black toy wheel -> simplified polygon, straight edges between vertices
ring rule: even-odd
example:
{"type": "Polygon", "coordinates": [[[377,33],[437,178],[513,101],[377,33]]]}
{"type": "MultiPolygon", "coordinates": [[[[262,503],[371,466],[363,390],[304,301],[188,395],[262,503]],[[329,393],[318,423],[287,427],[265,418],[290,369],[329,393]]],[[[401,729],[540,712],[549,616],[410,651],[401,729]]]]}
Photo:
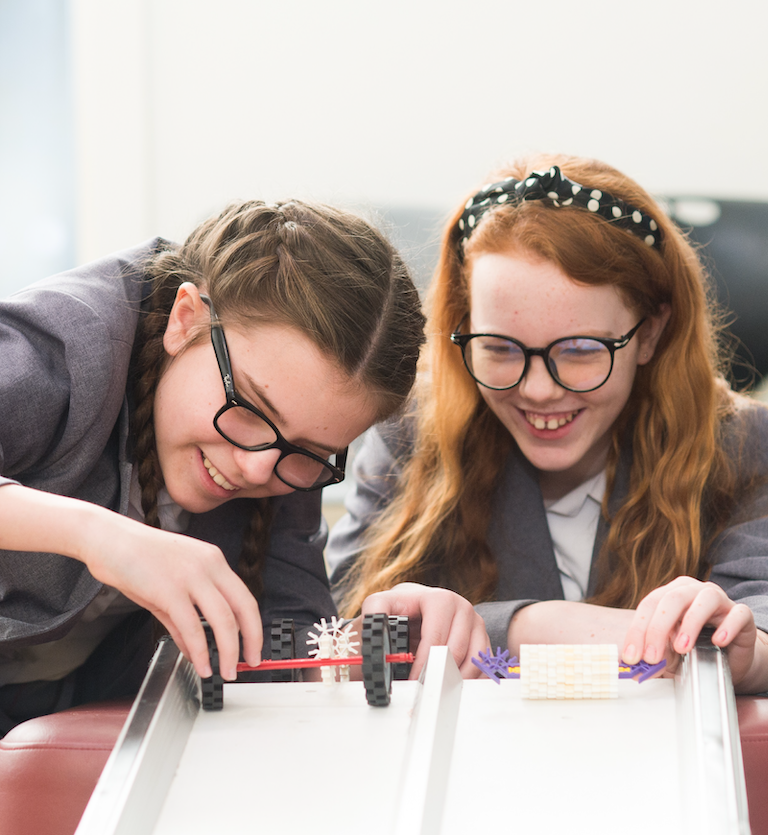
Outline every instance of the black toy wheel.
{"type": "Polygon", "coordinates": [[[208,711],[223,710],[223,679],[220,674],[218,651],[212,629],[204,619],[202,623],[204,628],[208,645],[212,676],[201,680],[202,698],[202,709],[208,711]]]}
{"type": "MultiPolygon", "coordinates": [[[[389,625],[390,651],[393,653],[406,653],[410,651],[409,628],[409,619],[405,616],[398,616],[390,615],[388,619],[389,625]]],[[[398,663],[392,665],[392,676],[393,680],[407,680],[410,672],[411,664],[406,662],[398,663]]]]}
{"type": "MultiPolygon", "coordinates": [[[[294,620],[287,618],[273,620],[271,628],[271,660],[286,660],[295,658],[295,637],[294,620]]],[[[298,680],[299,670],[295,669],[272,671],[272,682],[292,682],[298,680]]]]}
{"type": "Polygon", "coordinates": [[[362,628],[362,669],[367,701],[370,706],[386,706],[390,703],[391,685],[391,665],[385,660],[390,651],[389,628],[388,617],[384,614],[369,614],[364,616],[362,628]]]}

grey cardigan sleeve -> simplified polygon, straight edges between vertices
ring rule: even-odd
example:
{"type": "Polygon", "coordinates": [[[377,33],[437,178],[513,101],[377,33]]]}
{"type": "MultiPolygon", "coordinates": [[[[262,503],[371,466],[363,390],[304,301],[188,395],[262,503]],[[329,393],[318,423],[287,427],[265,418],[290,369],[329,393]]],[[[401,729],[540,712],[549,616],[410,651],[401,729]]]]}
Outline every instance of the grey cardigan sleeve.
{"type": "Polygon", "coordinates": [[[768,410],[761,404],[753,403],[737,412],[727,427],[725,448],[737,468],[741,484],[746,485],[730,524],[716,539],[707,555],[712,568],[709,579],[721,586],[732,600],[747,605],[752,611],[758,628],[768,633],[768,410]]]}
{"type": "Polygon", "coordinates": [[[39,282],[0,302],[0,474],[30,486],[72,495],[73,485],[85,480],[102,455],[123,405],[130,356],[139,313],[143,281],[139,266],[143,258],[160,243],[155,241],[39,282]]]}
{"type": "Polygon", "coordinates": [[[8,480],[24,473],[23,482],[32,486],[44,486],[64,492],[74,464],[83,471],[94,465],[106,444],[123,402],[129,350],[115,351],[113,336],[99,316],[81,301],[68,294],[48,291],[44,304],[38,302],[40,294],[21,294],[5,303],[0,318],[0,354],[6,367],[0,378],[0,471],[8,480]],[[67,335],[68,322],[79,323],[77,338],[67,335]]]}
{"type": "Polygon", "coordinates": [[[346,514],[336,524],[331,532],[326,550],[326,559],[333,586],[339,585],[349,569],[362,553],[365,536],[372,523],[393,498],[402,470],[400,461],[403,447],[409,445],[407,439],[400,435],[398,423],[372,427],[364,435],[361,447],[355,456],[353,465],[354,485],[345,500],[346,514]]]}
{"type": "Polygon", "coordinates": [[[752,610],[756,626],[764,632],[768,632],[768,519],[762,517],[729,528],[720,536],[711,555],[716,561],[712,569],[709,580],[721,586],[732,600],[746,605],[752,610]]]}
{"type": "MultiPolygon", "coordinates": [[[[402,473],[403,465],[411,453],[413,446],[413,421],[409,417],[382,424],[369,430],[364,437],[362,445],[355,457],[353,469],[355,483],[345,502],[347,513],[334,527],[330,535],[326,553],[335,598],[338,599],[345,589],[344,580],[348,571],[362,553],[365,537],[370,526],[392,500],[402,473]]],[[[493,648],[507,646],[507,633],[511,618],[518,609],[535,601],[531,599],[491,601],[477,605],[476,610],[484,619],[493,648]]]]}

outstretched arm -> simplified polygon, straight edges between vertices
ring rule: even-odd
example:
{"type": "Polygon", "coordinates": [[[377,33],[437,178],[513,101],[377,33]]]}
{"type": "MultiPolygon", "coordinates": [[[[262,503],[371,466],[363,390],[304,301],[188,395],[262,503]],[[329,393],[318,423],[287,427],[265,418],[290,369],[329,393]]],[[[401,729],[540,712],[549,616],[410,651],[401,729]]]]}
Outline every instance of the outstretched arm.
{"type": "Polygon", "coordinates": [[[518,654],[520,643],[614,643],[619,646],[622,659],[631,665],[642,660],[654,664],[665,658],[669,674],[676,670],[683,655],[690,651],[704,625],[716,627],[713,643],[727,652],[735,690],[742,693],[754,693],[768,690],[768,636],[756,629],[752,612],[746,605],[733,602],[718,584],[701,582],[689,577],[680,577],[670,583],[655,590],[643,599],[636,610],[626,610],[568,601],[543,601],[526,606],[515,613],[509,626],[508,643],[511,654],[518,654]]]}
{"type": "Polygon", "coordinates": [[[179,647],[203,678],[211,675],[207,645],[199,616],[203,614],[213,629],[219,650],[222,674],[225,679],[235,679],[239,650],[239,632],[243,637],[245,660],[255,666],[261,658],[262,636],[258,605],[244,584],[230,568],[218,547],[193,538],[152,528],[91,503],[57,495],[14,484],[0,486],[0,549],[61,554],[84,562],[95,579],[119,590],[137,604],[147,609],[161,621],[179,647]]]}
{"type": "Polygon", "coordinates": [[[623,646],[624,638],[634,616],[634,611],[600,606],[581,602],[558,600],[535,602],[518,610],[510,622],[508,633],[508,649],[512,655],[518,655],[521,644],[553,644],[610,643],[623,646]]]}

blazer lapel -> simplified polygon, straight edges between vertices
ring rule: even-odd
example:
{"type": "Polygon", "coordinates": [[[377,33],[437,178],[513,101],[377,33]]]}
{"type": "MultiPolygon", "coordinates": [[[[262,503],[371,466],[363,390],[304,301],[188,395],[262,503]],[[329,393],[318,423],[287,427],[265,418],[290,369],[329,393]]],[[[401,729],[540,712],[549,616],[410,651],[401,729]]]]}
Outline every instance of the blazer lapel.
{"type": "Polygon", "coordinates": [[[535,469],[514,449],[508,457],[495,497],[488,537],[490,547],[497,560],[499,571],[496,599],[563,599],[563,594],[541,494],[535,469]]]}
{"type": "MultiPolygon", "coordinates": [[[[616,471],[614,487],[608,501],[608,509],[609,519],[613,517],[628,495],[632,460],[632,454],[629,446],[622,449],[616,471]]],[[[587,597],[591,598],[597,591],[601,566],[600,554],[604,543],[608,535],[610,523],[601,512],[593,550],[587,593],[587,597]]]]}

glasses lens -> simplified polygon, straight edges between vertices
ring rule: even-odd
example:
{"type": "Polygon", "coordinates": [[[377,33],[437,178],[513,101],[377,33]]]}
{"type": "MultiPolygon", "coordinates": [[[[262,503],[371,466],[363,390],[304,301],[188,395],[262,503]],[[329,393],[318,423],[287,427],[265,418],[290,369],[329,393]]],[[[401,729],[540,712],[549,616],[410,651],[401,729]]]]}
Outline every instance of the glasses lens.
{"type": "Polygon", "coordinates": [[[519,383],[525,368],[525,357],[523,351],[516,343],[504,338],[483,335],[474,337],[465,345],[465,360],[469,370],[476,380],[487,387],[497,389],[509,388],[519,383]]]}
{"type": "Polygon", "coordinates": [[[566,387],[579,391],[587,391],[598,387],[604,383],[610,374],[612,366],[612,356],[610,350],[602,343],[591,339],[578,338],[561,340],[552,346],[549,353],[549,362],[553,376],[566,387]]]}
{"type": "Polygon", "coordinates": [[[249,409],[239,406],[234,406],[219,414],[215,421],[216,428],[229,441],[247,447],[255,447],[272,444],[277,440],[277,436],[273,428],[259,416],[249,409]]]}
{"type": "Polygon", "coordinates": [[[276,468],[276,472],[283,481],[293,487],[305,488],[318,487],[335,482],[337,480],[331,469],[320,461],[299,453],[291,453],[281,459],[276,468]]]}

